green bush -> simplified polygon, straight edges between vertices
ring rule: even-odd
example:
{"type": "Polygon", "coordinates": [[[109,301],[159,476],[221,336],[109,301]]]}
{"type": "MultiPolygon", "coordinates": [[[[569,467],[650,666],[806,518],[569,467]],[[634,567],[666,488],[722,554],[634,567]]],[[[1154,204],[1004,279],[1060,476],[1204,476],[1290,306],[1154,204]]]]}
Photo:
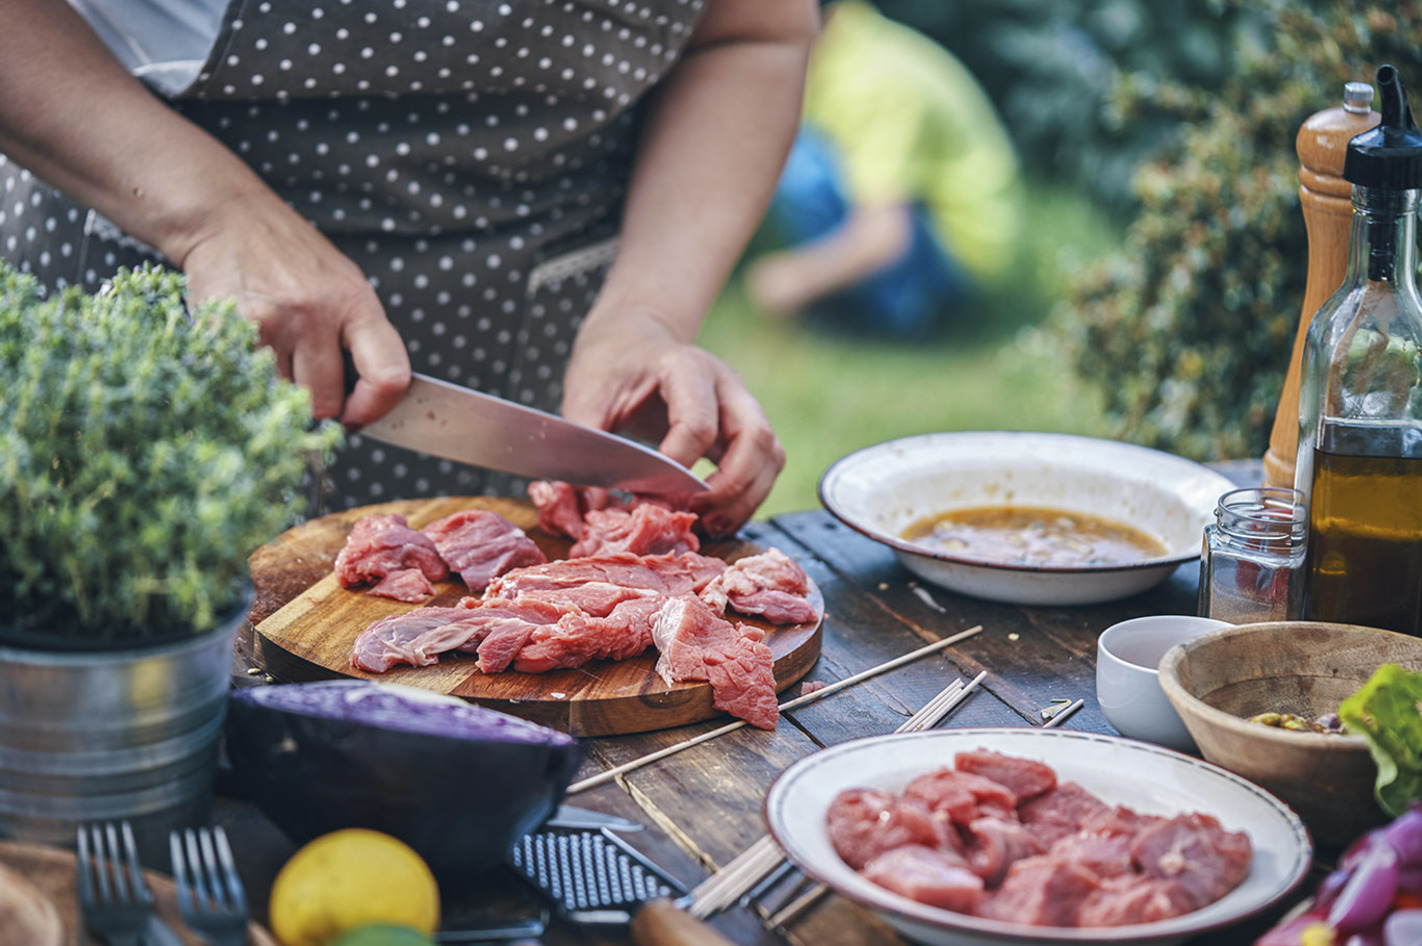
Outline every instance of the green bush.
{"type": "Polygon", "coordinates": [[[1262,19],[1252,5],[1231,5],[1209,0],[877,0],[885,13],[930,35],[947,47],[976,75],[997,106],[1027,168],[1037,176],[1073,182],[1118,213],[1135,207],[1129,185],[1134,166],[1178,137],[1179,126],[1174,116],[1137,110],[1128,122],[1109,105],[1114,89],[1127,76],[1149,77],[1152,82],[1176,81],[1201,86],[1217,86],[1233,71],[1236,45],[1260,32],[1262,19]]]}
{"type": "Polygon", "coordinates": [[[1366,4],[1332,0],[1307,6],[1273,0],[1257,7],[1269,18],[1268,44],[1242,46],[1237,52],[1238,73],[1218,89],[1132,78],[1118,85],[1113,105],[1126,124],[1137,114],[1174,114],[1185,132],[1168,156],[1141,166],[1133,181],[1143,209],[1128,229],[1124,248],[1081,274],[1072,284],[1062,323],[1079,370],[1102,387],[1115,435],[1201,459],[1260,456],[1265,450],[1299,318],[1307,272],[1307,240],[1299,204],[1295,139],[1299,126],[1311,113],[1340,103],[1345,81],[1373,81],[1379,63],[1396,64],[1415,97],[1422,93],[1422,3],[1366,4]]]}
{"type": "Polygon", "coordinates": [[[199,306],[190,316],[182,301],[182,276],[160,269],[122,270],[98,296],[72,288],[45,300],[36,281],[0,262],[0,629],[92,640],[141,638],[208,630],[244,597],[247,555],[300,517],[305,505],[300,489],[309,457],[329,453],[341,435],[332,423],[312,430],[309,397],[304,390],[278,379],[270,349],[254,350],[256,329],[228,303],[199,306]]]}

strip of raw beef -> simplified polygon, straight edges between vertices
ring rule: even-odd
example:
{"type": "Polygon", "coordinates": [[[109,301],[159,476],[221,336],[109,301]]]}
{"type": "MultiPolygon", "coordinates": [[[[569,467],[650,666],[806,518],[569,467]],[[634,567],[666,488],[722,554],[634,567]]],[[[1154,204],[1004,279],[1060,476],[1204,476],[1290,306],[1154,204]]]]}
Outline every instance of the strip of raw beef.
{"type": "Polygon", "coordinates": [[[745,625],[733,626],[699,598],[692,595],[683,595],[665,601],[650,632],[660,655],[655,669],[668,683],[705,680],[712,685],[714,706],[763,729],[774,729],[778,716],[772,653],[763,642],[763,631],[745,625]]]}
{"type": "Polygon", "coordinates": [[[1075,926],[1080,904],[1098,889],[1099,881],[1095,874],[1083,867],[1045,855],[1018,860],[1012,865],[1000,887],[983,901],[979,911],[983,916],[1008,922],[1042,926],[1075,926]]]}
{"type": "Polygon", "coordinates": [[[943,827],[922,803],[900,797],[888,791],[870,788],[852,788],[840,792],[831,802],[826,814],[827,829],[832,844],[843,861],[857,871],[882,853],[909,844],[919,844],[936,848],[941,846],[943,827]]]}
{"type": "Polygon", "coordinates": [[[369,595],[389,598],[408,603],[419,603],[434,595],[435,589],[429,580],[419,568],[406,568],[390,572],[368,591],[369,595]]]}
{"type": "Polygon", "coordinates": [[[524,637],[539,625],[557,621],[569,610],[544,603],[482,602],[475,607],[423,608],[377,621],[359,635],[353,648],[352,665],[371,672],[382,673],[396,665],[427,666],[437,662],[440,654],[458,650],[473,652],[495,634],[523,633],[524,637]]]}
{"type": "Polygon", "coordinates": [[[357,637],[352,652],[352,666],[375,673],[383,673],[400,663],[426,667],[437,662],[439,654],[456,649],[478,631],[477,620],[464,621],[472,615],[467,608],[419,608],[403,614],[389,617],[374,622],[357,637]]]}
{"type": "Polygon", "coordinates": [[[981,878],[963,866],[962,859],[934,848],[917,844],[907,844],[877,855],[865,865],[862,872],[866,878],[881,886],[921,903],[969,914],[976,912],[984,894],[984,884],[981,878]]]}
{"type": "Polygon", "coordinates": [[[532,481],[527,489],[530,499],[536,507],[539,527],[550,534],[567,536],[576,540],[581,537],[584,527],[584,515],[589,509],[602,508],[610,502],[610,494],[605,489],[586,487],[581,489],[564,481],[532,481]]]}
{"type": "Polygon", "coordinates": [[[1177,816],[1148,826],[1136,836],[1131,855],[1139,869],[1147,876],[1176,881],[1182,886],[1194,909],[1215,901],[1239,884],[1248,873],[1252,859],[1252,851],[1247,834],[1224,831],[1216,819],[1206,814],[1192,813],[1177,816]]]}
{"type": "Polygon", "coordinates": [[[460,650],[478,654],[477,666],[483,673],[498,673],[507,670],[536,632],[578,612],[571,604],[533,599],[521,599],[516,601],[493,600],[481,601],[472,608],[483,620],[482,633],[461,646],[460,650]]]}
{"type": "Polygon", "coordinates": [[[1193,911],[1196,907],[1182,884],[1169,880],[1143,878],[1132,873],[1104,879],[1099,889],[1089,895],[1078,911],[1077,924],[1084,927],[1104,927],[1156,922],[1193,911]]]}
{"type": "Polygon", "coordinates": [[[1018,804],[1057,788],[1056,774],[1049,766],[1037,761],[1007,755],[984,749],[961,752],[956,756],[954,766],[956,770],[988,778],[1008,788],[1018,799],[1018,804]]]}
{"type": "Polygon", "coordinates": [[[514,568],[545,563],[547,559],[537,545],[519,528],[494,511],[477,509],[459,512],[426,526],[424,530],[450,569],[458,573],[472,591],[482,591],[493,578],[514,568]]]}
{"type": "Polygon", "coordinates": [[[929,810],[942,813],[956,825],[965,829],[975,820],[986,817],[1007,820],[1017,820],[1014,810],[1017,798],[1009,789],[989,779],[966,773],[943,768],[913,779],[906,787],[904,795],[922,802],[929,810]]]}
{"type": "Polygon", "coordinates": [[[1027,828],[1014,820],[1010,821],[995,817],[973,819],[965,828],[970,838],[967,851],[968,867],[990,887],[995,886],[1001,881],[1012,864],[1019,860],[1044,853],[1045,849],[1029,832],[1027,828]]]}
{"type": "Polygon", "coordinates": [[[577,667],[596,659],[622,660],[641,654],[652,642],[652,623],[664,600],[660,595],[649,594],[625,600],[614,607],[609,614],[601,617],[575,611],[564,616],[554,625],[536,629],[514,659],[513,669],[520,672],[539,673],[555,669],[577,667]]]}
{"type": "Polygon", "coordinates": [[[701,594],[713,606],[729,607],[746,614],[757,614],[776,625],[807,623],[818,619],[818,612],[808,599],[809,587],[808,577],[800,566],[778,549],[772,548],[761,554],[742,558],[727,567],[722,576],[701,594]]]}
{"type": "Polygon", "coordinates": [[[1075,833],[1088,819],[1108,813],[1112,809],[1095,795],[1073,782],[1064,782],[1052,790],[1023,803],[1018,811],[1018,817],[1025,824],[1029,825],[1043,846],[1049,848],[1060,839],[1075,833]]]}
{"type": "Polygon", "coordinates": [[[773,671],[773,655],[769,647],[764,644],[760,630],[741,625],[742,635],[723,652],[706,655],[708,679],[713,691],[713,706],[764,730],[775,730],[779,714],[773,671]]]}
{"type": "Polygon", "coordinates": [[[639,556],[628,553],[618,553],[613,555],[563,560],[513,570],[490,581],[485,597],[515,598],[526,592],[573,588],[592,582],[602,582],[674,595],[699,592],[727,567],[721,560],[693,553],[683,553],[679,555],[639,556]]]}
{"type": "Polygon", "coordinates": [[[691,531],[699,519],[695,513],[671,510],[652,503],[641,503],[630,509],[609,508],[589,511],[586,515],[581,535],[570,551],[570,556],[574,558],[625,552],[641,555],[655,555],[698,551],[700,541],[691,531]]]}
{"type": "Polygon", "coordinates": [[[334,570],[340,584],[347,589],[379,581],[393,572],[417,567],[429,581],[438,581],[448,577],[448,570],[433,542],[426,536],[409,527],[407,520],[396,513],[363,517],[355,523],[335,561],[334,570]]]}
{"type": "Polygon", "coordinates": [[[707,658],[709,654],[725,652],[741,635],[737,628],[697,597],[689,594],[665,600],[652,629],[652,642],[659,654],[655,670],[669,685],[679,682],[708,680],[707,658]]]}

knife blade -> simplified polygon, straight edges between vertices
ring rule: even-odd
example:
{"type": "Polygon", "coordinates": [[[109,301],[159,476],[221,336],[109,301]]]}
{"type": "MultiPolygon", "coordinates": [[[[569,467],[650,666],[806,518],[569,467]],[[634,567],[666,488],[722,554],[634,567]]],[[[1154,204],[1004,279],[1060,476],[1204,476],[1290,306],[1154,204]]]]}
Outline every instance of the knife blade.
{"type": "Polygon", "coordinates": [[[708,484],[668,457],[635,441],[478,391],[416,373],[402,400],[386,416],[359,429],[359,435],[469,465],[530,477],[625,490],[634,493],[683,494],[708,490],[708,484]]]}

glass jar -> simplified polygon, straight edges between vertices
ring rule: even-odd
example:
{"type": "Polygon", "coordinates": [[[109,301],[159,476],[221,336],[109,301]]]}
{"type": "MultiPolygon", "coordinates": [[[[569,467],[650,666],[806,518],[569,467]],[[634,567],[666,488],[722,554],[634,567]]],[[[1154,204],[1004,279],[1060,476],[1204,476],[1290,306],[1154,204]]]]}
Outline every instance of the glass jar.
{"type": "Polygon", "coordinates": [[[1265,621],[1297,620],[1302,615],[1303,571],[1305,558],[1306,514],[1301,492],[1283,487],[1253,487],[1233,490],[1219,497],[1215,523],[1205,527],[1202,551],[1198,613],[1202,616],[1237,624],[1265,621]]]}

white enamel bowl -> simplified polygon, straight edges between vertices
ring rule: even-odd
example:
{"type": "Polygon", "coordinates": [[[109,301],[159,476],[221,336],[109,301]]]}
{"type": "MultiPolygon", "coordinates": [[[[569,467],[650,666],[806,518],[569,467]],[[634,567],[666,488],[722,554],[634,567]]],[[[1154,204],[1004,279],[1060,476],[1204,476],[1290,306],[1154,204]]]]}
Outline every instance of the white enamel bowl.
{"type": "Polygon", "coordinates": [[[1143,591],[1166,579],[1178,565],[1199,558],[1204,526],[1213,519],[1218,496],[1237,485],[1214,470],[1171,454],[1121,442],[1068,435],[1029,432],[989,431],[936,433],[903,438],[862,449],[837,460],[821,477],[818,494],[824,507],[850,527],[892,548],[903,565],[921,578],[956,592],[1014,604],[1071,605],[1111,600],[1143,591]],[[910,525],[955,509],[1005,505],[1047,507],[1109,519],[1132,526],[1161,541],[1166,554],[1137,562],[1063,567],[988,561],[932,551],[900,537],[910,525]]]}
{"type": "Polygon", "coordinates": [[[843,896],[873,911],[907,938],[934,946],[1057,946],[1093,943],[1148,943],[1162,946],[1235,924],[1262,911],[1290,893],[1308,873],[1313,852],[1308,833],[1297,815],[1273,796],[1248,781],[1199,759],[1124,738],[1055,729],[943,729],[862,739],[822,750],[793,764],[771,786],[764,805],[770,832],[795,865],[843,896]],[[1126,805],[1143,813],[1167,815],[1198,811],[1216,817],[1225,829],[1248,834],[1254,859],[1245,881],[1221,899],[1193,913],[1153,923],[1111,928],[1077,929],[1036,927],[965,915],[918,903],[874,884],[848,867],[834,852],[824,817],[839,791],[860,786],[899,791],[915,777],[951,763],[958,752],[981,747],[1046,763],[1056,771],[1059,781],[1074,781],[1110,804],[1126,805]]]}

